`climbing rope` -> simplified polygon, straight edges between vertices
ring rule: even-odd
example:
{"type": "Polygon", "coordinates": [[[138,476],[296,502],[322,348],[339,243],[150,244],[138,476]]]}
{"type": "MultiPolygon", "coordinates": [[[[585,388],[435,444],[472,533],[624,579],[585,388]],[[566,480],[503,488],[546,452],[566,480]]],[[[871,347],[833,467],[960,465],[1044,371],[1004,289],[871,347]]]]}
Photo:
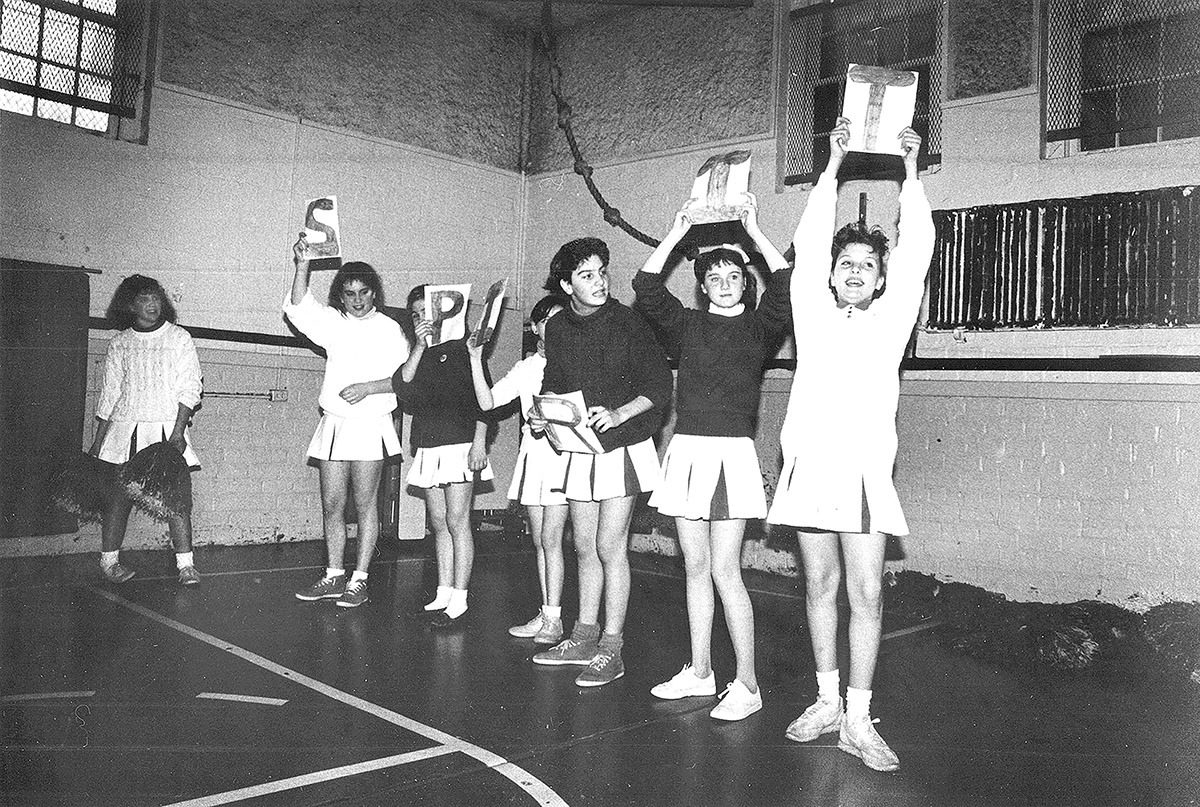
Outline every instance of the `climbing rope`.
{"type": "Polygon", "coordinates": [[[547,57],[549,68],[550,89],[556,104],[558,127],[563,130],[574,161],[573,169],[584,181],[590,193],[603,212],[603,218],[610,225],[619,228],[637,240],[655,248],[661,242],[634,227],[624,220],[619,209],[609,204],[593,180],[593,168],[582,156],[572,125],[573,112],[566,100],[562,88],[562,70],[558,60],[551,13],[551,0],[545,0],[542,7],[541,47],[547,57]]]}

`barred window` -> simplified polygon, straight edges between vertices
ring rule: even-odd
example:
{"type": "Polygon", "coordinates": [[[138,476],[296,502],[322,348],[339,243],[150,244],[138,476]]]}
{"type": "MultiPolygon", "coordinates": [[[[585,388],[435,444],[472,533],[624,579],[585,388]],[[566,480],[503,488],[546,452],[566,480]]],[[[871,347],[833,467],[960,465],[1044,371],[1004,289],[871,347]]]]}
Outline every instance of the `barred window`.
{"type": "MultiPolygon", "coordinates": [[[[875,65],[918,72],[919,82],[913,126],[924,138],[919,163],[923,167],[940,162],[941,128],[943,21],[942,0],[842,0],[793,10],[789,17],[787,48],[788,67],[785,116],[780,139],[785,185],[813,182],[828,160],[828,137],[840,112],[847,70],[850,63],[875,65]]],[[[851,178],[872,176],[879,167],[878,161],[852,152],[844,163],[840,175],[851,178]]]]}
{"type": "Polygon", "coordinates": [[[1168,326],[1200,324],[1200,195],[1190,186],[1066,199],[1044,200],[934,212],[939,237],[930,272],[928,327],[935,329],[978,329],[1043,327],[1168,326]]]}
{"type": "Polygon", "coordinates": [[[147,69],[151,27],[147,24],[148,0],[0,0],[0,109],[128,139],[144,139],[128,132],[144,123],[147,69]],[[128,121],[124,133],[118,132],[123,121],[128,121]]]}
{"type": "Polygon", "coordinates": [[[1200,136],[1200,0],[1148,0],[1117,2],[1110,0],[1046,0],[1043,9],[1043,36],[1042,59],[1046,156],[1200,136]]]}

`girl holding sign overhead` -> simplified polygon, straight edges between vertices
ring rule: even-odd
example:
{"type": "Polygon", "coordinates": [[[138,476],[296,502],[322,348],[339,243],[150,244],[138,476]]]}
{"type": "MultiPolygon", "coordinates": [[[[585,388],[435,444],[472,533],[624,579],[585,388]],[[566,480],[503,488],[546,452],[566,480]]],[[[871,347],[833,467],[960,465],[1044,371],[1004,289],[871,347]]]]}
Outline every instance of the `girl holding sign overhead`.
{"type": "Polygon", "coordinates": [[[810,197],[795,233],[796,264],[790,284],[798,362],[780,441],[784,462],[768,521],[798,527],[806,581],[806,604],[816,668],[818,700],[787,727],[788,739],[810,741],[825,733],[839,732],[839,747],[875,770],[896,770],[900,761],[873,727],[869,710],[882,621],[882,579],[887,536],[909,534],[892,478],[897,449],[896,417],[899,391],[899,365],[919,311],[936,235],[930,209],[916,171],[921,137],[909,127],[898,133],[906,175],[899,197],[899,241],[889,255],[887,238],[880,230],[853,223],[834,232],[837,197],[837,171],[847,152],[849,119],[840,118],[830,137],[830,159],[810,197]],[[850,606],[850,669],[843,714],[837,658],[838,590],[844,567],[850,606]]]}
{"type": "Polygon", "coordinates": [[[674,225],[635,278],[636,308],[655,324],[667,343],[668,352],[679,359],[676,429],[663,460],[662,478],[649,503],[665,515],[674,516],[685,564],[692,661],[673,677],[650,691],[663,700],[717,694],[710,653],[715,589],[721,598],[736,657],[737,674],[710,715],[721,720],[741,720],[763,707],[754,665],[754,619],[750,600],[742,579],[741,548],[747,518],[765,518],[767,508],[754,441],[759,406],[762,366],[790,323],[788,263],[758,228],[755,197],[747,193],[743,224],[772,272],[758,309],[746,253],[727,244],[703,253],[695,260],[694,272],[709,305],[703,310],[686,309],[665,287],[661,274],[668,258],[692,225],[687,205],[676,215],[674,225]]]}
{"type": "MultiPolygon", "coordinates": [[[[527,418],[523,429],[515,470],[507,497],[525,506],[535,547],[542,599],[542,605],[537,615],[527,623],[509,628],[509,634],[519,638],[533,638],[536,644],[555,644],[562,638],[561,599],[564,578],[562,540],[567,514],[567,501],[562,485],[568,455],[556,451],[544,433],[534,433],[527,418]]],[[[493,386],[488,385],[483,359],[484,345],[468,340],[475,394],[481,409],[490,410],[519,399],[522,413],[527,415],[531,410],[534,396],[541,392],[545,367],[545,329],[551,317],[562,311],[568,300],[561,295],[553,294],[545,297],[533,307],[530,317],[531,328],[538,339],[536,353],[520,361],[493,386]]]]}
{"type": "Polygon", "coordinates": [[[582,238],[564,244],[552,259],[547,289],[568,294],[569,306],[546,327],[546,365],[542,390],[563,395],[582,390],[588,426],[597,432],[603,453],[569,453],[565,474],[565,487],[579,564],[580,614],[570,638],[533,657],[535,663],[549,665],[579,665],[587,667],[575,680],[578,686],[600,686],[623,676],[623,630],[630,588],[628,533],[636,494],[652,490],[658,475],[657,453],[651,438],[659,428],[672,391],[672,377],[665,355],[643,317],[609,296],[608,246],[598,238],[582,238]],[[604,633],[600,634],[599,615],[602,596],[605,609],[604,633]]]}
{"type": "Polygon", "coordinates": [[[384,459],[401,451],[393,420],[397,402],[389,382],[392,374],[408,354],[408,347],[398,323],[380,312],[384,297],[380,277],[369,264],[356,261],[343,264],[331,282],[327,305],[315,300],[309,288],[309,264],[313,249],[302,232],[293,249],[295,272],[292,289],[282,309],[294,326],[327,352],[327,360],[319,401],[322,415],[307,452],[318,464],[328,565],[322,579],[294,594],[302,602],[336,598],[338,607],[356,607],[368,601],[368,570],[380,530],[376,498],[384,459]],[[352,495],[358,518],[358,547],[356,568],[347,582],[343,563],[346,538],[345,505],[352,495]]]}
{"type": "Polygon", "coordinates": [[[465,338],[431,344],[435,330],[426,300],[426,287],[420,284],[409,293],[407,304],[415,328],[415,342],[409,357],[393,378],[394,388],[412,417],[410,440],[416,455],[406,483],[423,490],[428,519],[434,535],[438,574],[436,596],[420,610],[435,628],[448,628],[459,624],[467,610],[468,587],[473,565],[474,547],[470,518],[475,483],[493,479],[493,473],[486,452],[487,425],[475,396],[465,338]]]}

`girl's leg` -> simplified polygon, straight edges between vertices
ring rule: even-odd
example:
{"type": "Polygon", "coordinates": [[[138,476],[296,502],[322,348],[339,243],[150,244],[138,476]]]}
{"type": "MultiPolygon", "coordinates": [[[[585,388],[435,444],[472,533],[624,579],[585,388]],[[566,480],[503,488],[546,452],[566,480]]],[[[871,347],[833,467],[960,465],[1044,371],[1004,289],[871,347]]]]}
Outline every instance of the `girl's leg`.
{"type": "Polygon", "coordinates": [[[454,549],[447,518],[446,488],[432,487],[425,490],[426,512],[434,535],[437,570],[437,584],[439,591],[448,590],[453,584],[454,549]]]}
{"type": "Polygon", "coordinates": [[[192,525],[190,512],[181,516],[168,518],[168,527],[173,546],[176,554],[190,553],[192,548],[192,525]]]}
{"type": "Polygon", "coordinates": [[[603,500],[599,505],[598,521],[596,531],[596,549],[603,567],[603,577],[605,612],[605,635],[620,636],[623,631],[630,590],[630,570],[628,554],[629,529],[634,503],[634,495],[603,500]]]}
{"type": "Polygon", "coordinates": [[[470,521],[473,492],[473,481],[449,484],[444,489],[447,528],[451,537],[453,554],[451,584],[454,588],[465,592],[468,587],[473,567],[474,551],[473,536],[470,521]]]}
{"type": "Polygon", "coordinates": [[[529,520],[535,552],[541,595],[541,602],[544,606],[548,601],[548,593],[545,550],[542,540],[542,536],[544,509],[543,505],[527,505],[526,508],[529,520]]]}
{"type": "Polygon", "coordinates": [[[881,534],[843,534],[841,541],[846,570],[847,591],[850,605],[850,618],[849,631],[850,657],[849,686],[862,690],[871,690],[880,641],[882,620],[882,582],[886,537],[881,534]]]}
{"type": "Polygon", "coordinates": [[[605,583],[605,573],[598,551],[598,527],[600,515],[600,503],[591,501],[572,501],[568,502],[578,563],[579,591],[579,609],[578,622],[591,627],[598,624],[601,599],[605,583]]]}
{"type": "Polygon", "coordinates": [[[379,519],[377,501],[379,482],[383,464],[382,460],[348,462],[358,523],[358,546],[356,572],[363,574],[367,573],[372,559],[379,535],[379,519]]]}
{"type": "Polygon", "coordinates": [[[806,608],[817,673],[837,670],[837,594],[841,579],[841,568],[837,534],[801,532],[799,538],[806,582],[806,608]]]}
{"type": "Polygon", "coordinates": [[[132,508],[132,501],[126,496],[121,493],[115,493],[108,503],[103,515],[102,530],[102,551],[107,552],[119,551],[126,533],[128,521],[132,508]]]}
{"type": "Polygon", "coordinates": [[[541,546],[541,554],[545,560],[545,604],[554,607],[560,607],[564,580],[564,560],[562,544],[568,513],[568,505],[548,505],[543,507],[542,526],[537,537],[541,546]]]}
{"type": "Polygon", "coordinates": [[[745,523],[745,519],[730,519],[710,522],[712,577],[721,600],[735,655],[737,669],[736,678],[752,693],[757,692],[754,650],[754,616],[751,602],[742,577],[741,554],[745,523]]]}
{"type": "Polygon", "coordinates": [[[322,504],[323,530],[327,546],[328,566],[337,569],[344,568],[344,552],[346,539],[345,506],[348,492],[350,468],[349,463],[322,459],[319,463],[319,474],[322,504]]]}
{"type": "Polygon", "coordinates": [[[686,583],[686,603],[689,625],[691,648],[691,663],[693,674],[699,678],[707,678],[711,671],[711,637],[714,612],[713,570],[710,549],[709,522],[702,520],[691,520],[677,517],[675,521],[685,567],[686,583]]]}

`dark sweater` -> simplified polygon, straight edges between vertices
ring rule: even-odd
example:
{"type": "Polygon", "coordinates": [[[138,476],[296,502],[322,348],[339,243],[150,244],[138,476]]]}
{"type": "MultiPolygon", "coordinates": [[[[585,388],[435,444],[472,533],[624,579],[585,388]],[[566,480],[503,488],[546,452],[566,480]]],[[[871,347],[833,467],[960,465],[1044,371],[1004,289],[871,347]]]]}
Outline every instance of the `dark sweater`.
{"type": "Polygon", "coordinates": [[[762,367],[790,325],[790,268],[772,272],[757,310],[746,310],[732,318],[686,307],[665,287],[661,274],[639,272],[632,283],[637,295],[634,307],[646,316],[664,339],[668,352],[679,360],[676,402],[677,419],[675,433],[710,436],[750,437],[755,435],[761,390],[762,367]]]}
{"type": "MultiPolygon", "coordinates": [[[[460,339],[446,342],[425,349],[411,382],[404,382],[402,376],[403,366],[393,376],[393,387],[405,410],[412,415],[410,442],[413,448],[429,448],[473,442],[476,423],[486,419],[476,399],[465,341],[460,339]]],[[[488,375],[485,363],[483,372],[488,375]]]]}
{"type": "Polygon", "coordinates": [[[545,339],[547,363],[542,388],[547,393],[567,394],[581,389],[586,405],[615,409],[642,395],[651,401],[652,408],[615,428],[597,434],[605,451],[635,444],[653,436],[660,428],[671,396],[672,378],[666,356],[650,328],[641,315],[611,298],[600,309],[587,316],[580,316],[569,306],[547,322],[545,339]]]}

